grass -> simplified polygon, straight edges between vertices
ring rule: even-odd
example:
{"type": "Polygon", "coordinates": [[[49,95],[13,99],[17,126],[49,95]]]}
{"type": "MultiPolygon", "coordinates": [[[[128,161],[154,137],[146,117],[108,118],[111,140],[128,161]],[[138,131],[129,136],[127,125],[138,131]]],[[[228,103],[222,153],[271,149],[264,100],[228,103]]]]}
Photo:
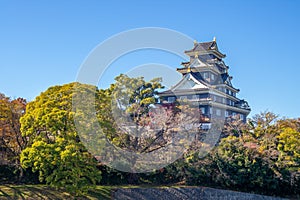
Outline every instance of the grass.
{"type": "Polygon", "coordinates": [[[82,197],[75,197],[68,193],[62,190],[55,190],[44,185],[0,185],[0,200],[4,199],[19,200],[34,200],[43,199],[48,200],[52,199],[63,200],[71,200],[75,199],[82,200],[94,200],[98,199],[105,200],[111,199],[111,191],[117,188],[139,188],[158,187],[162,188],[171,186],[162,186],[141,185],[137,186],[133,185],[113,186],[96,186],[96,188],[89,192],[86,196],[82,197]]]}
{"type": "Polygon", "coordinates": [[[43,199],[48,200],[52,199],[63,200],[74,200],[72,199],[81,200],[94,200],[98,199],[105,200],[111,199],[111,191],[117,188],[141,188],[158,187],[162,188],[166,187],[166,188],[171,186],[162,186],[141,185],[137,186],[133,185],[113,186],[96,186],[96,188],[89,192],[86,196],[82,197],[75,197],[68,193],[64,191],[60,190],[55,190],[44,185],[0,185],[0,200],[4,199],[19,200],[34,200],[43,199]]]}
{"type": "MultiPolygon", "coordinates": [[[[41,200],[39,199],[48,200],[53,200],[51,199],[60,200],[95,200],[99,199],[103,200],[107,200],[111,199],[111,195],[112,191],[118,188],[168,188],[172,187],[173,188],[186,187],[190,188],[194,186],[170,185],[166,186],[144,185],[125,185],[119,186],[121,185],[111,186],[96,186],[96,188],[90,191],[86,196],[80,197],[75,197],[68,193],[62,190],[55,190],[44,185],[0,185],[0,200],[8,199],[15,200],[41,200]]],[[[298,199],[299,197],[290,197],[290,199],[298,199]]]]}
{"type": "Polygon", "coordinates": [[[121,185],[113,186],[96,186],[96,188],[89,192],[86,196],[82,197],[75,197],[68,193],[64,191],[60,190],[55,190],[44,185],[0,185],[0,200],[5,199],[32,199],[36,200],[37,199],[84,199],[89,199],[94,200],[99,199],[103,200],[107,199],[111,199],[111,193],[113,189],[120,188],[139,188],[160,187],[160,188],[167,187],[171,186],[159,186],[141,185],[137,186],[133,185],[127,185],[119,186],[121,185]]]}
{"type": "Polygon", "coordinates": [[[87,194],[86,196],[82,197],[74,197],[68,193],[64,191],[60,190],[55,190],[48,187],[44,185],[0,185],[0,199],[23,200],[34,200],[43,199],[48,200],[52,199],[63,200],[70,200],[74,199],[83,200],[94,200],[99,199],[103,200],[110,199],[111,195],[111,190],[115,187],[109,186],[98,186],[87,194]]]}

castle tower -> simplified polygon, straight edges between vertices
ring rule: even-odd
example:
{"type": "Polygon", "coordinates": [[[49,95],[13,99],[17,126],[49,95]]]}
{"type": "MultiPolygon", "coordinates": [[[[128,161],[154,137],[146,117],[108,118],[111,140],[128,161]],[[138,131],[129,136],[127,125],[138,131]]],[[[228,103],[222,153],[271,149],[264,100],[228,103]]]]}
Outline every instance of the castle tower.
{"type": "Polygon", "coordinates": [[[191,50],[184,51],[189,58],[189,62],[185,62],[181,63],[182,67],[177,69],[178,72],[182,74],[182,79],[174,86],[170,89],[159,94],[163,103],[172,103],[176,100],[183,100],[197,103],[202,114],[205,118],[207,123],[206,127],[210,127],[209,123],[211,118],[227,118],[235,116],[246,122],[246,118],[251,110],[246,100],[238,99],[237,95],[240,90],[234,87],[231,81],[233,77],[228,74],[229,67],[224,63],[223,59],[227,56],[220,52],[217,45],[215,37],[214,40],[210,42],[199,43],[195,41],[194,46],[191,50]]]}

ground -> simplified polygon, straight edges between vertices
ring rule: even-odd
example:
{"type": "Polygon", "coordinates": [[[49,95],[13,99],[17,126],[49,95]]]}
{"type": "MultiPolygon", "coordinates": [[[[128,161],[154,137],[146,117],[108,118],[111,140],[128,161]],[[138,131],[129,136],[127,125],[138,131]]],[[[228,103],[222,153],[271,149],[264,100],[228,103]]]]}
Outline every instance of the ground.
{"type": "Polygon", "coordinates": [[[201,196],[201,199],[248,199],[265,199],[263,200],[270,199],[281,199],[277,198],[264,196],[247,193],[236,192],[228,190],[224,190],[202,187],[190,187],[176,186],[168,187],[158,186],[154,187],[146,186],[132,186],[128,185],[124,186],[98,186],[90,192],[84,197],[75,197],[64,191],[60,190],[54,190],[44,185],[0,185],[0,200],[4,199],[19,200],[37,200],[41,199],[46,200],[54,199],[59,200],[74,200],[72,199],[81,200],[91,200],[102,199],[100,200],[112,199],[113,196],[115,200],[116,199],[126,199],[130,200],[135,199],[158,199],[156,198],[165,199],[171,199],[168,197],[172,197],[172,199],[197,199],[201,196]]]}
{"type": "Polygon", "coordinates": [[[1,185],[0,188],[0,199],[8,199],[17,200],[21,199],[32,200],[44,199],[46,200],[50,199],[63,200],[81,199],[83,200],[110,199],[112,187],[108,186],[98,186],[91,192],[85,197],[75,198],[70,195],[70,194],[63,191],[57,191],[50,188],[44,185],[1,185]]]}

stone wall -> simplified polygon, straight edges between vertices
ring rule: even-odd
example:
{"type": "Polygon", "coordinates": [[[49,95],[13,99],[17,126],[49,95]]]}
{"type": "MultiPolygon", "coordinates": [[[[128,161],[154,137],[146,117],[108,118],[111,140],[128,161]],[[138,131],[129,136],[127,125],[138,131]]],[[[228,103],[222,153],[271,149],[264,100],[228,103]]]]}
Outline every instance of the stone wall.
{"type": "Polygon", "coordinates": [[[179,188],[172,187],[174,188],[131,188],[125,189],[121,188],[119,189],[115,189],[112,193],[112,199],[117,200],[200,200],[198,199],[205,200],[281,200],[284,198],[279,198],[273,197],[254,194],[238,192],[226,190],[217,189],[202,187],[177,187],[179,188]]]}

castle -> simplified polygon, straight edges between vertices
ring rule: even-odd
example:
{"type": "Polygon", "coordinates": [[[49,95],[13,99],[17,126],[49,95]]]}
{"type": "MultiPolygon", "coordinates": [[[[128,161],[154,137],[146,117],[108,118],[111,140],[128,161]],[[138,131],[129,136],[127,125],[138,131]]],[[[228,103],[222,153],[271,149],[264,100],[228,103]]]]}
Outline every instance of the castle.
{"type": "Polygon", "coordinates": [[[176,101],[188,101],[194,103],[199,109],[203,118],[202,128],[209,129],[211,125],[210,123],[212,118],[231,118],[233,117],[238,118],[245,122],[247,116],[251,110],[246,100],[238,99],[237,95],[240,90],[234,87],[231,82],[232,78],[228,73],[229,68],[223,61],[226,55],[220,52],[217,45],[216,39],[214,37],[213,41],[200,43],[194,41],[194,47],[190,50],[185,51],[185,55],[189,56],[189,61],[181,63],[182,67],[177,69],[178,72],[182,74],[182,79],[175,85],[168,90],[160,93],[162,103],[167,104],[171,104],[176,101]]]}

